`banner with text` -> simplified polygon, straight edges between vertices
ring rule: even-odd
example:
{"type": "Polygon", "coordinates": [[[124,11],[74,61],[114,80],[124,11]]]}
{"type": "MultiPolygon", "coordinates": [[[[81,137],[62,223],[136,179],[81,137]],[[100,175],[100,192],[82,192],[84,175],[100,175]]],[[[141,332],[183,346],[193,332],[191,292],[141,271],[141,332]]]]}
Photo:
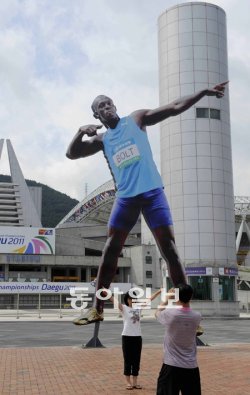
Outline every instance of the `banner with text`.
{"type": "Polygon", "coordinates": [[[34,254],[32,255],[40,254],[51,255],[55,254],[55,228],[23,227],[0,227],[0,253],[17,254],[34,254]]]}
{"type": "MultiPolygon", "coordinates": [[[[79,283],[75,282],[71,283],[61,282],[0,282],[0,294],[18,294],[16,293],[25,294],[61,294],[59,293],[65,294],[70,293],[70,289],[81,290],[87,293],[91,294],[95,294],[95,287],[90,283],[79,283]]],[[[131,287],[131,283],[111,283],[110,288],[112,292],[114,288],[117,288],[123,293],[127,292],[131,287]]]]}

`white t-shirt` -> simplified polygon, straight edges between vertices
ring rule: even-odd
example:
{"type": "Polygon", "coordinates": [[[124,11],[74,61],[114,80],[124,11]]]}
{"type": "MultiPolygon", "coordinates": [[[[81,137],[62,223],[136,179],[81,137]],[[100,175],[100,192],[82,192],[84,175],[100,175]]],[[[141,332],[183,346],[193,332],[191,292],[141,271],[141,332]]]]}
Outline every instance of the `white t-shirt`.
{"type": "Polygon", "coordinates": [[[126,305],[122,305],[123,308],[122,313],[124,325],[123,328],[122,335],[127,336],[141,336],[141,328],[140,323],[141,313],[141,309],[135,309],[126,305]]]}
{"type": "Polygon", "coordinates": [[[175,308],[166,308],[157,314],[157,319],[161,324],[165,326],[164,349],[164,364],[184,368],[197,368],[197,359],[196,355],[197,351],[196,344],[196,330],[201,320],[201,313],[194,311],[191,308],[181,307],[175,308]]]}

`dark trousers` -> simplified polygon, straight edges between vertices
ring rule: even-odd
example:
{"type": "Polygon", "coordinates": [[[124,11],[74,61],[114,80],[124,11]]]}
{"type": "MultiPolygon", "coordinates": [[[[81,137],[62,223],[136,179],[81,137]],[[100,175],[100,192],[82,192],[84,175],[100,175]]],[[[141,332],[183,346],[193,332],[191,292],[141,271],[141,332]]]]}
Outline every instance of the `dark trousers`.
{"type": "Polygon", "coordinates": [[[134,376],[138,376],[138,373],[140,368],[140,364],[142,345],[142,337],[140,336],[122,336],[122,346],[124,361],[124,375],[128,376],[132,375],[134,376]]]}
{"type": "Polygon", "coordinates": [[[157,395],[179,395],[179,391],[183,395],[201,395],[201,390],[200,379],[199,368],[190,369],[171,366],[169,365],[163,364],[161,370],[159,374],[157,385],[157,395]]]}

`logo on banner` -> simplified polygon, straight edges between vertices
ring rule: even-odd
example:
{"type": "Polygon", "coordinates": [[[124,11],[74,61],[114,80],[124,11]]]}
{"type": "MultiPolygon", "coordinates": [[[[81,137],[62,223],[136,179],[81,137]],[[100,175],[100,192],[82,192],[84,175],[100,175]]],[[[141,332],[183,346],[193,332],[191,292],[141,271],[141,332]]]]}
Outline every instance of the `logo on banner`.
{"type": "Polygon", "coordinates": [[[47,238],[47,237],[42,236],[38,236],[33,238],[32,238],[30,242],[28,244],[21,247],[12,251],[15,253],[22,254],[45,254],[43,253],[53,254],[53,250],[51,245],[47,238]]]}
{"type": "Polygon", "coordinates": [[[53,229],[39,229],[39,235],[53,235],[53,229]]]}

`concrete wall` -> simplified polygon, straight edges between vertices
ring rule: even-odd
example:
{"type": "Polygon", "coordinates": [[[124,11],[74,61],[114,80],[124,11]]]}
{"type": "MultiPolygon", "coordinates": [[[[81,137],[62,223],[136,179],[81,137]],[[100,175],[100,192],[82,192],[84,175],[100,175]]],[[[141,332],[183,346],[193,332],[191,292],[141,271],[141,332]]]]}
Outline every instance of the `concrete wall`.
{"type": "Polygon", "coordinates": [[[241,310],[248,313],[250,312],[250,290],[248,291],[240,291],[239,289],[238,294],[239,302],[239,306],[240,310],[241,310]]]}
{"type": "Polygon", "coordinates": [[[235,317],[239,315],[239,303],[237,302],[222,301],[218,302],[214,301],[192,301],[191,304],[192,309],[196,310],[200,312],[201,312],[203,317],[235,317]]]}
{"type": "Polygon", "coordinates": [[[154,289],[160,287],[162,283],[160,265],[157,252],[155,245],[146,245],[142,245],[124,249],[124,257],[131,259],[130,282],[142,287],[150,286],[154,289]],[[152,277],[149,277],[149,273],[152,273],[152,277]],[[149,260],[146,259],[149,258],[149,260]]]}

